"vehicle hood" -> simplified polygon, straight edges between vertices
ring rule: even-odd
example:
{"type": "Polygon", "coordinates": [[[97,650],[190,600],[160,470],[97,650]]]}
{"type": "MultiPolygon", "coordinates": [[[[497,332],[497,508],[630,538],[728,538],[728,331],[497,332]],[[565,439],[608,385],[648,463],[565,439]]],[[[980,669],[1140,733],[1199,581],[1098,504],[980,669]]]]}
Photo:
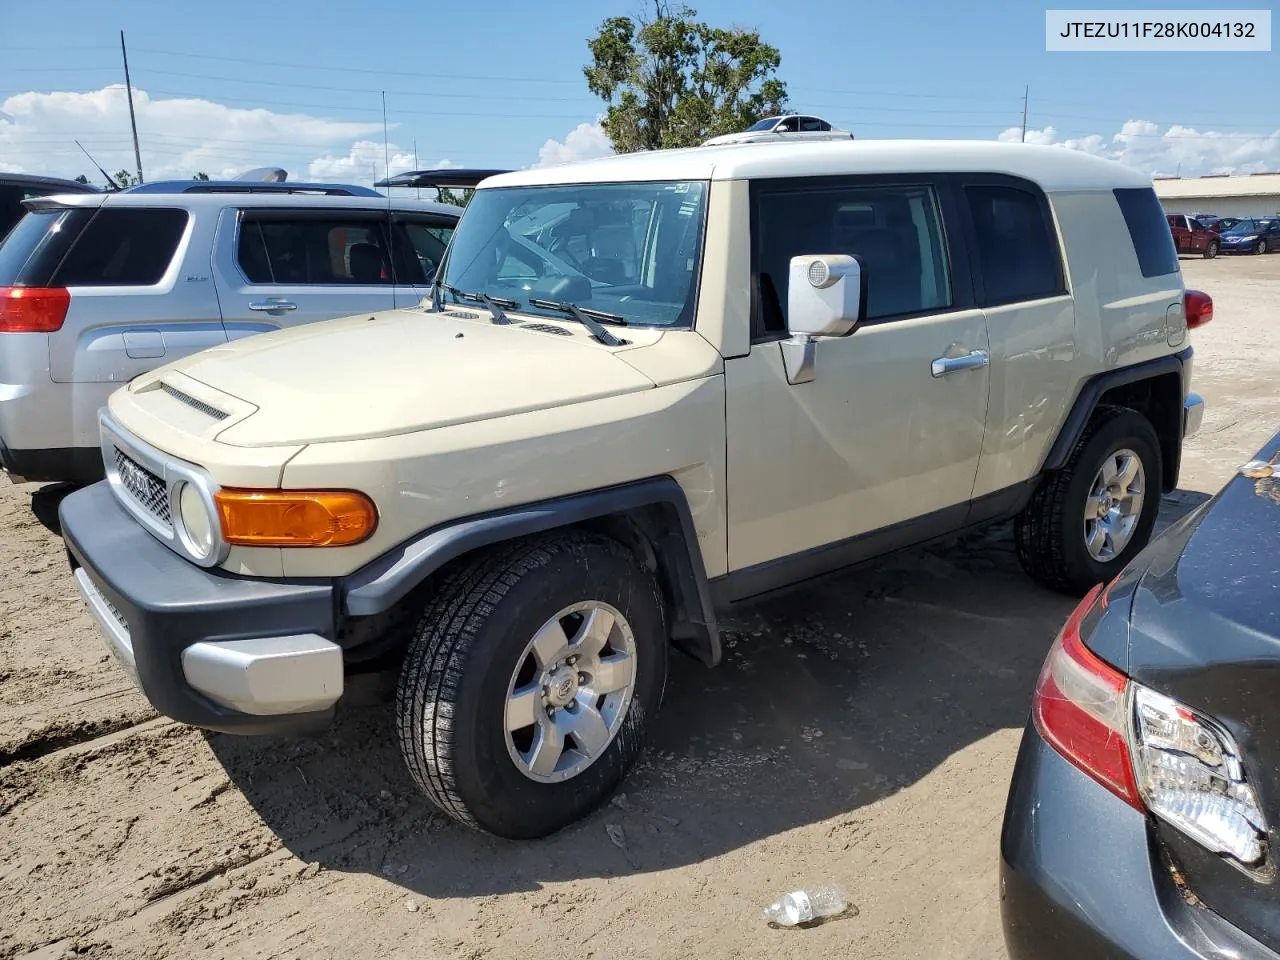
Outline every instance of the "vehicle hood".
{"type": "Polygon", "coordinates": [[[536,318],[505,326],[490,323],[488,316],[458,311],[440,314],[414,309],[337,319],[247,337],[179,360],[133,382],[134,393],[178,387],[183,376],[207,388],[198,399],[225,417],[217,441],[244,446],[298,444],[388,436],[571,404],[655,388],[658,381],[627,360],[628,354],[640,355],[672,334],[646,329],[626,330],[629,346],[610,348],[597,343],[582,326],[536,318]]]}

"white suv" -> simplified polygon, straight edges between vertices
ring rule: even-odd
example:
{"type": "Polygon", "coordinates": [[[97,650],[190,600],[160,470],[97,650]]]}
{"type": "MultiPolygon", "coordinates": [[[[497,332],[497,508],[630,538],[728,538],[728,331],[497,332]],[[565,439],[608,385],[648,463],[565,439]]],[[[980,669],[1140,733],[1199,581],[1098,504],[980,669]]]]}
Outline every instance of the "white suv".
{"type": "Polygon", "coordinates": [[[479,184],[439,269],[437,302],[264,335],[171,363],[114,392],[100,418],[108,480],[65,497],[59,512],[75,581],[112,649],[160,712],[180,721],[237,733],[287,733],[326,724],[354,674],[397,669],[396,726],[406,764],[425,793],[456,820],[508,837],[541,837],[594,809],[622,780],[661,704],[671,646],[713,666],[722,656],[717,618],[768,592],[958,530],[1014,517],[1019,558],[1035,578],[1076,594],[1114,577],[1149,539],[1163,493],[1176,487],[1183,439],[1200,425],[1204,403],[1191,392],[1191,329],[1211,316],[1208,297],[1185,289],[1171,235],[1149,178],[1111,161],[1050,147],[999,143],[850,141],[656,151],[505,174],[479,184]]]}
{"type": "Polygon", "coordinates": [[[118,193],[62,194],[26,200],[28,212],[0,246],[0,464],[15,480],[88,482],[103,477],[96,413],[113,389],[161,364],[247,335],[355,313],[417,305],[433,276],[462,210],[451,205],[389,198],[368,188],[328,183],[157,182],[118,193]]]}

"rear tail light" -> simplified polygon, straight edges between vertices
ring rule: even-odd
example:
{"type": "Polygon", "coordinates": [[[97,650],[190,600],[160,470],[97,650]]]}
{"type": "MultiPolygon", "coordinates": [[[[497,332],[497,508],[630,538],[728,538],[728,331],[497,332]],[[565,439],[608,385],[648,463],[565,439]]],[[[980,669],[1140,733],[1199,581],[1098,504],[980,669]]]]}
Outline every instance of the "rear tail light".
{"type": "Polygon", "coordinates": [[[20,333],[25,332],[48,333],[59,330],[65,320],[71,300],[70,292],[64,288],[18,287],[0,287],[0,332],[20,333]]]}
{"type": "Polygon", "coordinates": [[[1101,584],[1088,593],[1064,625],[1046,659],[1038,681],[1033,704],[1033,720],[1042,737],[1070,762],[1138,810],[1143,808],[1133,776],[1127,741],[1127,677],[1086,649],[1080,635],[1081,622],[1105,600],[1101,584]]]}
{"type": "Polygon", "coordinates": [[[1213,852],[1224,855],[1244,867],[1258,867],[1266,857],[1267,823],[1246,775],[1238,746],[1219,723],[1173,700],[1132,681],[1088,650],[1082,639],[1106,610],[1107,593],[1100,584],[1089,592],[1069,618],[1049,652],[1037,684],[1032,711],[1033,723],[1043,739],[1068,761],[1137,810],[1150,812],[1213,852]]]}
{"type": "Polygon", "coordinates": [[[1213,305],[1212,298],[1205,293],[1195,290],[1185,290],[1184,295],[1184,310],[1187,328],[1192,329],[1205,325],[1213,319],[1213,305]]]}
{"type": "Polygon", "coordinates": [[[1246,780],[1239,750],[1231,736],[1219,724],[1172,700],[1134,683],[1133,687],[1135,768],[1141,794],[1149,810],[1215,853],[1227,855],[1245,866],[1260,866],[1265,856],[1266,821],[1251,786],[1246,780]]]}

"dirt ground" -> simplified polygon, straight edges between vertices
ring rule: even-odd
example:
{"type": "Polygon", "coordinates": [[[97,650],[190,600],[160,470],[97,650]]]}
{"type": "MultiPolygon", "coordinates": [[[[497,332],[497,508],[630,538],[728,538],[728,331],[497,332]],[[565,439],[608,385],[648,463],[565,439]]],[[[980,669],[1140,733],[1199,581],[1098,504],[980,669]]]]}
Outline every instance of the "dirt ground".
{"type": "MultiPolygon", "coordinates": [[[[421,800],[401,766],[389,722],[375,709],[351,709],[320,739],[291,742],[210,735],[157,718],[108,657],[74,590],[55,529],[59,490],[0,482],[0,957],[509,958],[738,957],[1001,958],[995,864],[1005,791],[1036,672],[1071,603],[1024,579],[1001,528],[917,551],[763,605],[727,627],[727,662],[714,672],[677,657],[654,744],[615,802],[579,825],[541,843],[507,844],[456,828],[421,800]],[[840,883],[858,909],[849,917],[801,932],[769,929],[760,908],[789,888],[840,883]]],[[[1280,257],[1182,261],[1188,284],[1215,297],[1216,319],[1192,337],[1197,352],[1194,385],[1209,404],[1204,429],[1188,444],[1180,491],[1165,503],[1166,522],[1217,489],[1280,425],[1280,340],[1273,326],[1280,295],[1280,257]]]]}

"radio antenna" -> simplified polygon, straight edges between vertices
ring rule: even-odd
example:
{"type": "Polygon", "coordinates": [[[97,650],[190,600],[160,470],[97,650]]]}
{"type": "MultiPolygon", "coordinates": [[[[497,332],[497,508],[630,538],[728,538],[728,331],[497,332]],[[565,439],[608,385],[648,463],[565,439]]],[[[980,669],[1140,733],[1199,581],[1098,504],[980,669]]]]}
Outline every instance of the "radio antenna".
{"type": "MultiPolygon", "coordinates": [[[[395,225],[393,217],[391,192],[392,188],[387,186],[387,200],[388,216],[387,225],[388,247],[388,270],[392,286],[392,310],[397,308],[396,288],[398,278],[396,274],[394,254],[394,243],[395,225]]],[[[385,90],[381,90],[381,95],[383,124],[384,128],[384,163],[387,179],[391,177],[389,162],[389,143],[386,98],[385,90]]]]}
{"type": "Polygon", "coordinates": [[[111,178],[86,149],[80,144],[78,140],[72,140],[76,145],[99,171],[107,182],[107,189],[115,191],[120,189],[119,184],[111,178]]]}

